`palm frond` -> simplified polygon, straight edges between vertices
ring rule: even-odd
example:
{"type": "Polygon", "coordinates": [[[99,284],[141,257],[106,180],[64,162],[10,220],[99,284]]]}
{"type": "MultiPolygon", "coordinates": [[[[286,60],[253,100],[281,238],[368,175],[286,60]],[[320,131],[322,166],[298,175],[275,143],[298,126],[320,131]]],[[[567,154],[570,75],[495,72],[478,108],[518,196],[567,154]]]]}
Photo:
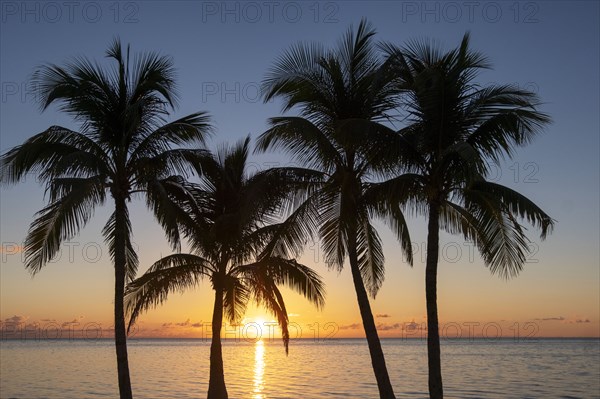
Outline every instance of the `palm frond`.
{"type": "Polygon", "coordinates": [[[512,158],[515,147],[530,143],[543,127],[551,122],[550,116],[537,110],[538,99],[535,94],[509,85],[495,85],[478,90],[472,97],[466,108],[466,117],[469,123],[473,127],[466,141],[487,157],[498,162],[504,154],[512,158]]]}
{"type": "Polygon", "coordinates": [[[330,192],[325,195],[321,193],[321,200],[319,204],[321,212],[321,216],[319,222],[319,235],[321,239],[322,247],[328,267],[334,267],[340,270],[343,268],[345,258],[348,252],[348,233],[353,230],[349,225],[353,222],[357,215],[350,216],[354,219],[346,219],[343,210],[342,196],[336,192],[330,192]]]}
{"type": "Polygon", "coordinates": [[[182,184],[181,178],[175,176],[162,179],[156,179],[147,183],[145,192],[146,196],[146,205],[153,213],[155,217],[163,229],[169,242],[174,249],[179,250],[181,241],[180,228],[186,226],[189,228],[192,222],[189,214],[185,211],[198,208],[193,197],[182,184]]]}
{"type": "Polygon", "coordinates": [[[231,275],[227,275],[224,284],[224,311],[230,324],[236,324],[241,320],[246,310],[247,305],[250,298],[250,291],[243,283],[240,279],[231,275]]]}
{"type": "Polygon", "coordinates": [[[376,32],[372,25],[365,19],[361,19],[355,34],[353,27],[350,27],[338,44],[337,54],[339,55],[343,70],[347,72],[346,80],[348,79],[350,85],[354,85],[370,73],[379,66],[377,53],[373,41],[376,32]]]}
{"type": "Polygon", "coordinates": [[[85,58],[75,58],[64,67],[60,67],[56,65],[43,65],[34,72],[32,82],[37,89],[42,108],[45,109],[53,103],[59,103],[59,110],[71,115],[77,120],[83,122],[84,130],[90,129],[97,132],[101,126],[107,119],[107,112],[109,112],[117,97],[118,89],[112,81],[110,77],[99,65],[85,58]]]}
{"type": "Polygon", "coordinates": [[[141,139],[140,143],[135,146],[130,158],[133,162],[137,159],[148,157],[150,158],[155,157],[171,149],[173,145],[204,145],[207,137],[211,135],[214,130],[210,122],[210,116],[205,112],[197,112],[161,126],[141,139]]]}
{"type": "Polygon", "coordinates": [[[259,222],[259,224],[271,224],[280,222],[283,216],[292,212],[306,199],[310,197],[322,184],[326,176],[321,172],[309,169],[286,167],[282,168],[272,168],[247,177],[242,192],[242,200],[240,204],[240,213],[243,224],[259,222]]]}
{"type": "Polygon", "coordinates": [[[276,317],[280,328],[282,332],[282,338],[287,355],[289,348],[289,333],[288,326],[289,320],[284,300],[273,278],[268,274],[268,270],[260,269],[257,264],[253,264],[237,268],[234,272],[242,275],[246,286],[255,302],[260,306],[264,306],[272,315],[276,317]]]}
{"type": "Polygon", "coordinates": [[[154,98],[158,93],[172,108],[176,106],[177,94],[175,88],[175,70],[172,59],[167,56],[162,56],[154,52],[148,52],[135,56],[130,85],[132,89],[130,97],[130,103],[134,103],[142,101],[148,101],[148,97],[154,98]]]}
{"type": "MultiPolygon", "coordinates": [[[[136,276],[139,264],[139,260],[131,239],[132,235],[132,229],[128,209],[125,207],[125,238],[125,277],[126,281],[132,281],[136,276]]],[[[109,218],[102,231],[102,234],[108,246],[110,255],[112,260],[115,261],[115,255],[117,250],[117,246],[122,244],[117,242],[117,231],[116,212],[113,212],[109,218]]]]}
{"type": "Polygon", "coordinates": [[[284,110],[288,110],[297,104],[304,102],[306,97],[311,91],[315,92],[315,82],[319,82],[319,66],[326,54],[324,48],[318,43],[304,44],[300,43],[293,46],[279,57],[274,63],[261,85],[261,90],[265,102],[269,101],[276,96],[286,95],[290,97],[284,107],[284,110]]]}
{"type": "Polygon", "coordinates": [[[328,171],[336,165],[341,165],[341,159],[335,146],[323,131],[306,119],[299,117],[282,117],[278,118],[271,118],[270,123],[271,127],[265,132],[258,137],[256,147],[257,151],[275,150],[279,149],[285,151],[292,157],[292,161],[296,161],[305,166],[323,171],[328,171]]]}
{"type": "Polygon", "coordinates": [[[75,236],[91,217],[96,206],[101,205],[105,200],[105,190],[101,181],[96,177],[84,179],[73,179],[59,190],[61,195],[36,214],[36,219],[32,222],[25,240],[25,267],[35,274],[49,261],[57,254],[61,243],[75,236]]]}
{"type": "Polygon", "coordinates": [[[285,286],[306,298],[319,309],[323,308],[325,301],[325,289],[322,280],[314,270],[291,259],[276,257],[265,257],[258,262],[250,264],[237,266],[230,273],[241,278],[257,303],[264,306],[276,316],[282,330],[282,334],[287,354],[289,338],[289,334],[287,331],[288,317],[283,298],[278,288],[279,284],[285,286]]]}
{"type": "Polygon", "coordinates": [[[476,244],[482,241],[480,245],[484,248],[488,245],[487,238],[484,234],[480,234],[481,227],[480,222],[469,210],[451,201],[445,201],[440,208],[439,213],[439,222],[440,228],[450,234],[462,234],[465,240],[474,242],[476,244]]]}
{"type": "Polygon", "coordinates": [[[357,248],[358,264],[361,274],[363,282],[372,297],[375,298],[383,282],[385,274],[385,262],[381,239],[376,231],[369,221],[365,219],[360,222],[358,226],[357,237],[357,248]]]}
{"type": "Polygon", "coordinates": [[[520,217],[541,230],[541,238],[544,239],[548,233],[551,233],[554,226],[554,220],[548,215],[532,201],[527,198],[523,195],[507,187],[496,183],[485,181],[477,181],[471,186],[469,191],[479,191],[490,195],[500,201],[504,209],[509,213],[520,217]]]}
{"type": "Polygon", "coordinates": [[[283,222],[265,227],[271,231],[271,235],[268,244],[263,247],[260,258],[267,256],[296,257],[301,254],[305,245],[309,239],[314,239],[318,230],[320,210],[319,199],[320,193],[316,192],[307,197],[283,222]]]}
{"type": "MultiPolygon", "coordinates": [[[[395,201],[386,200],[379,203],[371,203],[367,204],[369,214],[382,220],[393,232],[400,244],[401,250],[408,264],[412,266],[413,262],[412,244],[407,222],[404,213],[401,208],[400,203],[395,201]]],[[[423,205],[420,202],[415,202],[419,206],[423,205]]],[[[406,209],[412,209],[408,206],[405,206],[406,209]]]]}
{"type": "Polygon", "coordinates": [[[71,175],[71,177],[87,177],[100,174],[108,175],[110,171],[110,161],[102,148],[83,134],[58,126],[52,126],[47,130],[32,137],[24,143],[9,150],[0,157],[0,184],[13,184],[18,182],[28,173],[37,173],[44,181],[48,181],[55,177],[61,177],[71,175]]]}
{"type": "Polygon", "coordinates": [[[176,174],[180,174],[186,177],[193,175],[199,175],[203,173],[203,160],[207,155],[207,151],[202,149],[170,149],[163,152],[158,155],[147,158],[139,158],[135,160],[131,160],[128,166],[135,183],[137,190],[145,190],[147,185],[158,179],[163,179],[176,174]]]}
{"type": "Polygon", "coordinates": [[[169,293],[176,292],[182,292],[190,288],[197,286],[204,277],[212,276],[213,269],[209,261],[198,256],[185,254],[175,254],[161,259],[153,264],[144,275],[128,284],[125,293],[125,308],[129,318],[128,330],[131,328],[141,313],[162,303],[166,300],[169,293]]]}
{"type": "Polygon", "coordinates": [[[479,190],[464,190],[466,207],[478,222],[477,234],[479,238],[476,242],[486,264],[492,273],[507,278],[516,276],[521,271],[529,249],[529,241],[525,235],[521,226],[502,204],[499,198],[489,193],[479,190]]]}

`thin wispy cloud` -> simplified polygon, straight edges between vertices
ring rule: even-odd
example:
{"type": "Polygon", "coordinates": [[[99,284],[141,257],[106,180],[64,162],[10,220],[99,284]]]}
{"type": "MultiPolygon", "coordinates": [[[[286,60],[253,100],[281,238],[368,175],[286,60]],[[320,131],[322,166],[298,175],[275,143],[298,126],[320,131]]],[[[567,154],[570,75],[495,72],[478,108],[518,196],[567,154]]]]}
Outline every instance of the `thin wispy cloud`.
{"type": "Polygon", "coordinates": [[[72,326],[79,325],[81,321],[84,317],[83,316],[79,316],[70,321],[63,322],[61,325],[63,328],[66,327],[72,326]]]}
{"type": "Polygon", "coordinates": [[[352,330],[357,329],[361,327],[361,324],[357,323],[351,323],[353,324],[339,326],[339,329],[342,330],[352,330]]]}
{"type": "Polygon", "coordinates": [[[396,323],[392,324],[379,324],[378,323],[377,328],[379,331],[383,331],[398,330],[402,328],[402,327],[401,323],[396,323]]]}
{"type": "Polygon", "coordinates": [[[14,315],[14,316],[7,318],[3,321],[6,323],[20,324],[23,323],[29,319],[29,317],[20,315],[14,315]]]}
{"type": "Polygon", "coordinates": [[[591,320],[588,318],[576,316],[571,318],[567,318],[563,316],[559,316],[557,317],[535,318],[534,321],[539,321],[543,322],[550,321],[559,321],[563,323],[564,324],[582,324],[591,323],[591,320]]]}
{"type": "Polygon", "coordinates": [[[161,328],[165,329],[180,328],[184,328],[188,327],[195,328],[199,328],[203,326],[203,322],[193,322],[189,317],[188,319],[182,322],[172,322],[162,323],[161,328]]]}
{"type": "Polygon", "coordinates": [[[554,317],[540,318],[536,318],[532,320],[539,321],[562,321],[566,320],[566,318],[562,316],[558,316],[560,317],[554,317]]]}
{"type": "Polygon", "coordinates": [[[403,330],[408,331],[424,330],[426,329],[424,324],[421,324],[417,323],[413,320],[414,321],[404,323],[402,327],[403,330]]]}

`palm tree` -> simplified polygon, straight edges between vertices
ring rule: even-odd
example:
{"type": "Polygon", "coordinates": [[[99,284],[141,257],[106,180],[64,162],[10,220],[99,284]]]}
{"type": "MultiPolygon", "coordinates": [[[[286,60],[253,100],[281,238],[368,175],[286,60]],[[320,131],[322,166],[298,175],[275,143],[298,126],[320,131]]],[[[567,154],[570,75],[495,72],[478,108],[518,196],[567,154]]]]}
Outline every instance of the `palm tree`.
{"type": "Polygon", "coordinates": [[[106,55],[117,63],[115,69],[105,70],[98,64],[84,58],[77,58],[63,67],[52,65],[42,66],[34,75],[44,110],[53,103],[59,104],[60,110],[69,114],[80,124],[79,132],[60,126],[52,126],[2,155],[1,160],[1,183],[16,183],[31,171],[37,173],[45,184],[49,204],[36,215],[25,241],[25,266],[34,275],[56,255],[62,242],[75,236],[91,218],[96,207],[104,204],[109,196],[114,200],[114,211],[102,231],[115,267],[114,311],[115,315],[115,338],[120,398],[132,398],[126,343],[126,331],[123,302],[125,283],[135,277],[138,259],[131,242],[132,228],[129,218],[128,204],[135,193],[145,193],[146,203],[164,229],[170,243],[176,248],[179,241],[179,232],[174,216],[181,211],[166,197],[166,186],[176,184],[169,176],[173,174],[186,174],[193,171],[191,162],[203,151],[183,149],[171,149],[171,145],[201,144],[210,129],[206,113],[195,113],[169,123],[164,122],[169,110],[174,108],[175,97],[174,66],[169,58],[152,53],[137,55],[130,64],[129,49],[124,53],[119,40],[114,40],[106,55]]]}
{"type": "Polygon", "coordinates": [[[429,390],[431,398],[443,398],[437,304],[437,280],[439,233],[440,228],[450,233],[461,233],[466,239],[474,241],[490,271],[506,278],[515,276],[521,271],[528,252],[528,241],[521,223],[525,221],[541,229],[542,239],[553,228],[553,220],[533,202],[510,188],[486,180],[490,161],[497,162],[506,156],[512,157],[515,147],[529,142],[551,119],[536,109],[539,103],[535,94],[510,85],[478,86],[475,81],[478,71],[489,66],[485,57],[469,48],[469,35],[465,34],[458,48],[444,53],[428,42],[414,42],[403,48],[384,44],[401,89],[408,122],[406,127],[382,140],[381,156],[395,162],[399,150],[403,151],[402,168],[407,172],[378,186],[378,195],[414,205],[418,212],[428,217],[428,228],[426,268],[426,290],[428,333],[429,390]]]}
{"type": "Polygon", "coordinates": [[[349,262],[375,376],[381,398],[395,398],[369,300],[369,293],[374,299],[384,279],[384,258],[380,238],[372,223],[372,217],[378,216],[391,223],[401,242],[410,262],[412,262],[410,240],[403,216],[399,207],[377,199],[369,193],[377,179],[387,174],[386,164],[381,162],[374,144],[389,129],[369,122],[388,118],[388,112],[396,108],[396,89],[385,65],[379,60],[373,40],[375,32],[363,19],[355,34],[351,27],[334,50],[325,50],[316,44],[298,44],[282,55],[275,63],[263,84],[265,102],[278,96],[284,100],[284,111],[300,106],[301,116],[271,118],[271,128],[259,137],[257,148],[262,152],[272,148],[285,150],[297,162],[321,174],[322,182],[293,217],[319,226],[319,232],[328,265],[341,270],[347,257],[349,262]]]}
{"type": "Polygon", "coordinates": [[[291,222],[264,224],[276,219],[286,208],[295,184],[293,178],[299,183],[310,178],[309,174],[272,169],[248,176],[246,170],[249,147],[249,138],[232,148],[224,147],[216,154],[204,156],[199,165],[203,172],[200,184],[186,183],[170,193],[190,217],[179,220],[190,241],[192,254],[174,254],[163,258],[152,265],[144,275],[129,284],[126,296],[127,308],[131,315],[130,326],[134,323],[140,313],[165,301],[169,293],[196,287],[205,277],[209,279],[215,294],[210,355],[210,373],[208,398],[228,398],[224,377],[221,343],[221,331],[224,314],[231,324],[239,322],[250,299],[267,308],[277,319],[281,328],[286,354],[289,340],[287,310],[278,286],[285,285],[304,296],[320,309],[324,304],[324,288],[321,279],[314,271],[290,258],[290,254],[299,254],[304,242],[291,222]]]}

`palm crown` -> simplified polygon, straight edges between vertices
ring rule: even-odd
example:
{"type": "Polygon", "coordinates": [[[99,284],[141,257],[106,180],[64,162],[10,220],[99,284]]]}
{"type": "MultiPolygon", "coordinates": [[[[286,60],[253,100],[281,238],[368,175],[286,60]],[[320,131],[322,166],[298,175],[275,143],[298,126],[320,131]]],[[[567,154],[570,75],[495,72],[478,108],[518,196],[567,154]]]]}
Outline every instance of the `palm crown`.
{"type": "Polygon", "coordinates": [[[141,277],[129,285],[126,299],[133,323],[141,312],[165,300],[169,292],[180,291],[195,287],[205,278],[209,279],[213,288],[223,299],[223,310],[215,308],[215,312],[223,311],[230,323],[238,323],[244,313],[248,301],[252,299],[264,306],[277,318],[282,331],[282,337],[287,351],[289,339],[287,310],[279,286],[286,286],[299,293],[320,308],[324,305],[324,286],[315,271],[289,258],[298,255],[304,239],[294,245],[289,245],[291,228],[289,222],[276,221],[290,203],[291,188],[311,176],[298,170],[293,177],[289,170],[272,169],[249,176],[246,169],[249,146],[248,138],[233,148],[223,146],[216,155],[204,155],[198,164],[202,171],[200,184],[186,183],[170,193],[189,217],[178,219],[189,240],[192,254],[175,254],[159,260],[141,277]]]}
{"type": "MultiPolygon", "coordinates": [[[[64,68],[54,65],[42,67],[34,76],[41,93],[43,109],[54,103],[59,103],[60,109],[74,117],[81,125],[80,132],[57,126],[53,126],[4,154],[2,158],[2,182],[15,183],[29,172],[37,172],[45,184],[50,204],[41,211],[32,225],[26,240],[26,266],[35,273],[58,252],[60,241],[71,238],[82,228],[92,215],[95,207],[105,202],[107,192],[116,197],[127,199],[135,192],[145,192],[148,205],[164,228],[171,243],[175,245],[179,239],[178,231],[169,214],[178,211],[165,200],[165,186],[168,176],[192,171],[190,162],[199,154],[199,150],[171,149],[172,145],[201,143],[210,129],[206,113],[195,113],[165,124],[165,118],[175,101],[173,68],[169,59],[153,53],[137,56],[130,71],[129,48],[124,55],[120,42],[116,41],[106,54],[117,62],[117,68],[110,72],[102,70],[99,65],[83,58],[77,59],[64,68]]],[[[114,213],[102,231],[114,257],[115,217],[114,213]]],[[[128,240],[127,274],[130,279],[136,275],[137,259],[128,240]]]]}
{"type": "Polygon", "coordinates": [[[431,43],[412,42],[404,50],[387,44],[390,62],[397,72],[396,82],[403,96],[408,124],[396,134],[388,134],[388,144],[381,157],[388,157],[392,163],[401,158],[402,169],[409,172],[387,182],[389,188],[394,187],[391,194],[411,203],[420,212],[426,212],[426,203],[439,205],[441,227],[451,233],[462,233],[467,239],[474,240],[491,270],[505,277],[514,276],[520,271],[526,258],[529,242],[517,218],[521,217],[540,229],[543,239],[553,226],[553,220],[529,199],[509,188],[486,180],[490,163],[512,156],[514,148],[529,142],[549,121],[549,117],[535,108],[540,104],[535,94],[511,85],[493,85],[482,87],[475,83],[478,70],[489,67],[487,60],[480,54],[469,49],[468,33],[457,48],[444,54],[431,43]]]}
{"type": "Polygon", "coordinates": [[[302,116],[271,118],[271,128],[260,136],[257,145],[257,150],[278,149],[285,151],[296,161],[321,175],[321,180],[302,208],[304,220],[311,222],[311,226],[319,226],[327,261],[330,266],[342,269],[347,252],[347,242],[350,235],[357,234],[363,277],[374,297],[383,281],[383,254],[379,237],[371,223],[372,216],[377,216],[391,222],[411,261],[410,240],[401,212],[382,199],[369,193],[375,185],[373,181],[387,172],[388,164],[378,154],[378,145],[390,129],[370,121],[388,119],[388,113],[398,104],[392,94],[398,92],[389,70],[377,56],[373,40],[374,31],[366,21],[361,21],[355,33],[351,28],[338,44],[337,49],[327,51],[316,45],[299,44],[280,57],[263,83],[265,98],[283,97],[285,110],[298,106],[302,116]]]}

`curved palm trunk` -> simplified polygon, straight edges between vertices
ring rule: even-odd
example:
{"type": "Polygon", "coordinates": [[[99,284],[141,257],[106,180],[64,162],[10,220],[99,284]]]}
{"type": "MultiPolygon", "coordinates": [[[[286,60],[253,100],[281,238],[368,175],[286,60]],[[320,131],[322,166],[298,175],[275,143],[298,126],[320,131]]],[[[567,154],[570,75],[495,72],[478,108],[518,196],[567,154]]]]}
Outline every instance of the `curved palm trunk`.
{"type": "Polygon", "coordinates": [[[349,260],[358,303],[368,344],[372,365],[376,379],[381,399],[395,399],[395,397],[387,369],[384,356],[371,309],[368,296],[362,278],[358,264],[358,260],[356,246],[356,238],[351,238],[349,249],[349,260]]]}
{"type": "Polygon", "coordinates": [[[224,377],[224,368],[223,363],[221,339],[220,335],[221,331],[223,316],[223,294],[222,289],[217,286],[215,289],[215,298],[212,322],[212,336],[210,354],[210,373],[208,393],[208,399],[228,399],[228,394],[226,388],[224,377]]]}
{"type": "Polygon", "coordinates": [[[115,268],[115,276],[114,321],[115,341],[117,360],[119,391],[121,399],[133,399],[130,379],[126,341],[126,328],[124,312],[124,300],[126,256],[125,254],[127,229],[126,216],[126,200],[123,198],[115,198],[115,252],[114,256],[115,268]]]}
{"type": "Polygon", "coordinates": [[[443,399],[443,390],[441,368],[440,345],[437,303],[437,275],[439,244],[439,204],[430,204],[429,209],[428,234],[427,245],[426,274],[426,290],[427,320],[428,336],[427,334],[428,356],[429,387],[430,399],[443,399]]]}

